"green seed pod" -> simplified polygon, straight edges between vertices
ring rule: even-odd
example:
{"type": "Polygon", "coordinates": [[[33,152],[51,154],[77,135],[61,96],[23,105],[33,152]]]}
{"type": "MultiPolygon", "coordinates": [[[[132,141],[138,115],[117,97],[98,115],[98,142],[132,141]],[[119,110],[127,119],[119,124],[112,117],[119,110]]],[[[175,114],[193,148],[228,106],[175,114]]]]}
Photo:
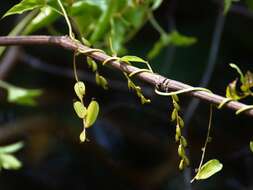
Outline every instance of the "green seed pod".
{"type": "Polygon", "coordinates": [[[175,101],[173,99],[173,104],[174,108],[178,111],[180,110],[180,108],[179,104],[175,101]]]}
{"type": "Polygon", "coordinates": [[[183,119],[179,116],[178,115],[179,124],[182,129],[184,127],[184,123],[183,119]]]}
{"type": "Polygon", "coordinates": [[[184,157],[184,162],[186,167],[190,165],[190,162],[187,156],[184,157]]]}
{"type": "Polygon", "coordinates": [[[77,101],[73,103],[73,106],[75,111],[79,118],[83,119],[86,115],[87,113],[87,111],[83,104],[79,101],[77,101]]]}
{"type": "Polygon", "coordinates": [[[79,81],[77,82],[76,82],[74,86],[74,90],[79,99],[82,101],[83,97],[85,94],[85,84],[83,82],[79,81]]]}
{"type": "Polygon", "coordinates": [[[180,138],[181,137],[176,134],[175,137],[175,141],[178,142],[179,142],[180,138]]]}
{"type": "Polygon", "coordinates": [[[183,147],[187,147],[187,141],[182,135],[180,139],[180,145],[181,143],[183,147]]]}
{"type": "Polygon", "coordinates": [[[86,134],[85,129],[81,132],[79,139],[80,138],[81,143],[82,142],[85,142],[86,138],[86,134]]]}
{"type": "Polygon", "coordinates": [[[93,72],[97,71],[97,64],[94,60],[89,57],[87,57],[87,63],[89,68],[91,68],[93,72]]]}
{"type": "Polygon", "coordinates": [[[97,118],[99,111],[99,104],[97,102],[93,100],[89,105],[87,109],[87,115],[85,119],[85,128],[88,128],[93,125],[97,118]]]}
{"type": "Polygon", "coordinates": [[[184,147],[180,144],[178,148],[178,155],[182,158],[184,158],[186,156],[185,153],[184,147]]]}
{"type": "Polygon", "coordinates": [[[177,95],[172,95],[173,100],[177,102],[179,102],[179,99],[177,95]]]}
{"type": "Polygon", "coordinates": [[[171,116],[171,120],[172,122],[176,120],[178,113],[176,109],[175,108],[172,112],[171,116]]]}
{"type": "Polygon", "coordinates": [[[184,161],[183,158],[180,162],[179,166],[179,170],[183,170],[185,167],[184,161]]]}
{"type": "Polygon", "coordinates": [[[179,125],[177,123],[176,128],[176,133],[180,138],[181,136],[181,129],[179,125]]]}

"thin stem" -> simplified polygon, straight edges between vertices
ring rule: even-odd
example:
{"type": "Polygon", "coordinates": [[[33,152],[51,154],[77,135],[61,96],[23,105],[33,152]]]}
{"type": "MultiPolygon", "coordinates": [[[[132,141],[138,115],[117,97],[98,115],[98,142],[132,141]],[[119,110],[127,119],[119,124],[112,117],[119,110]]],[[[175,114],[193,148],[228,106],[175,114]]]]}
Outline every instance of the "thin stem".
{"type": "MultiPolygon", "coordinates": [[[[81,52],[90,51],[91,53],[86,55],[89,57],[101,63],[111,57],[103,52],[101,51],[92,51],[93,49],[80,43],[77,43],[76,40],[71,39],[65,36],[21,36],[9,37],[5,36],[0,38],[0,45],[8,46],[13,45],[52,45],[61,47],[75,52],[81,52]]],[[[166,78],[163,76],[156,73],[142,72],[136,75],[136,77],[145,82],[148,83],[154,87],[158,88],[162,91],[172,91],[185,90],[191,88],[195,88],[191,86],[178,81],[166,78]]],[[[186,93],[188,95],[200,99],[210,104],[220,105],[226,98],[206,91],[191,91],[186,93]]],[[[115,61],[111,61],[106,64],[114,68],[125,73],[130,74],[140,69],[136,67],[117,60],[115,61]]],[[[223,106],[235,111],[239,110],[248,105],[246,105],[237,101],[230,101],[223,106]]],[[[242,112],[252,117],[253,117],[253,109],[252,109],[242,112]]]]}
{"type": "Polygon", "coordinates": [[[69,33],[70,38],[74,40],[75,39],[74,34],[72,30],[72,27],[70,21],[66,12],[63,5],[62,6],[61,0],[57,0],[58,3],[62,11],[67,24],[68,25],[69,33]]]}
{"type": "Polygon", "coordinates": [[[76,60],[76,52],[74,52],[73,57],[73,68],[74,76],[77,83],[79,81],[77,73],[76,60]]]}
{"type": "Polygon", "coordinates": [[[166,35],[166,32],[164,30],[156,20],[152,12],[150,10],[149,15],[149,20],[152,25],[160,34],[161,35],[166,35]]]}
{"type": "MultiPolygon", "coordinates": [[[[212,123],[213,107],[212,103],[211,105],[210,103],[210,111],[209,116],[208,129],[206,138],[204,146],[202,149],[202,153],[200,163],[198,168],[198,172],[199,172],[203,164],[204,159],[207,147],[208,141],[209,143],[211,129],[212,123]]],[[[191,181],[191,184],[195,179],[194,177],[191,181]]]]}

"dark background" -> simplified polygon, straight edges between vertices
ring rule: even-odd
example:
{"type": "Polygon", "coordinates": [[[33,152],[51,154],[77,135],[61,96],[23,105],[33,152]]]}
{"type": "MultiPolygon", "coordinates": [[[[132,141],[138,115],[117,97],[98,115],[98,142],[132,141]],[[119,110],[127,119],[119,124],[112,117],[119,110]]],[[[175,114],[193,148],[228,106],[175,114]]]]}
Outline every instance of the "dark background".
{"type": "MultiPolygon", "coordinates": [[[[23,163],[23,168],[17,171],[0,171],[0,188],[6,190],[23,189],[51,190],[108,189],[113,190],[136,189],[140,190],[199,189],[253,190],[253,155],[249,149],[249,142],[253,137],[252,119],[244,115],[237,116],[230,110],[215,110],[212,131],[212,141],[208,146],[206,160],[217,158],[224,164],[223,170],[206,181],[196,182],[189,187],[189,172],[194,176],[194,170],[198,165],[207,130],[209,107],[206,103],[200,103],[197,109],[187,123],[187,136],[191,161],[191,168],[185,172],[180,172],[177,167],[179,162],[177,154],[177,147],[174,141],[175,126],[170,121],[169,113],[172,109],[170,101],[166,98],[155,96],[150,88],[141,82],[146,95],[152,98],[152,104],[142,106],[134,93],[128,91],[127,84],[120,72],[106,68],[101,68],[103,75],[108,78],[111,87],[107,92],[95,85],[93,76],[83,62],[84,58],[79,56],[78,65],[86,82],[87,88],[87,101],[94,97],[100,104],[101,109],[99,118],[95,125],[87,131],[89,142],[81,144],[78,138],[83,125],[75,115],[71,105],[74,99],[73,87],[74,81],[72,74],[72,53],[55,47],[28,47],[18,49],[19,58],[4,79],[18,86],[29,88],[42,88],[44,92],[37,107],[24,107],[7,103],[2,92],[0,111],[0,143],[5,144],[22,139],[25,143],[25,148],[16,155],[23,163]]],[[[237,77],[235,71],[229,68],[228,63],[235,62],[243,71],[252,70],[253,35],[253,12],[245,6],[244,2],[236,4],[225,18],[220,14],[220,1],[201,1],[165,0],[161,7],[155,12],[155,16],[160,24],[169,32],[175,26],[182,34],[195,36],[198,40],[195,45],[183,48],[168,47],[151,63],[156,72],[194,86],[200,85],[209,61],[211,46],[219,47],[218,54],[208,87],[214,92],[224,96],[226,85],[237,77]],[[222,35],[219,41],[214,43],[213,36],[222,35]],[[216,25],[224,19],[224,24],[216,25]]],[[[127,44],[130,54],[145,57],[147,51],[158,38],[158,34],[147,23],[134,39],[127,44]]],[[[7,35],[19,18],[14,16],[0,20],[0,35],[7,35]]],[[[188,105],[192,98],[180,95],[182,111],[182,115],[186,115],[188,105]]],[[[1,15],[18,1],[1,1],[0,15],[1,15]]],[[[246,103],[250,104],[253,100],[247,99],[246,103]]],[[[44,34],[42,29],[38,34],[44,34]]],[[[13,54],[12,59],[17,55],[13,54]]]]}

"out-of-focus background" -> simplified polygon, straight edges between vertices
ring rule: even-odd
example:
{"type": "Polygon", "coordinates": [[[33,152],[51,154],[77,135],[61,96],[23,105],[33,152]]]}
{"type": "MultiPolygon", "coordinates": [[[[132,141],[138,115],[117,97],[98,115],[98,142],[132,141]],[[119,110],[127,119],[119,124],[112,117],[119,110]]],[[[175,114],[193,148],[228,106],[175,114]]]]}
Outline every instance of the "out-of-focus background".
{"type": "MultiPolygon", "coordinates": [[[[88,142],[84,143],[79,143],[79,134],[82,129],[82,123],[75,115],[72,106],[75,95],[73,91],[74,81],[72,67],[72,53],[56,47],[41,46],[17,47],[9,49],[0,59],[0,78],[21,87],[43,89],[43,95],[39,98],[37,107],[30,107],[11,104],[6,101],[5,93],[1,89],[0,124],[0,143],[3,145],[22,140],[25,144],[23,149],[16,154],[23,164],[22,169],[15,171],[8,171],[4,170],[0,172],[0,188],[4,190],[25,189],[50,190],[82,190],[86,189],[135,190],[175,190],[204,189],[249,190],[253,189],[253,155],[249,149],[249,142],[253,137],[252,118],[243,115],[237,116],[230,110],[223,109],[214,111],[212,134],[212,141],[208,146],[206,160],[217,158],[223,163],[224,167],[221,172],[205,181],[195,182],[190,186],[189,181],[194,174],[194,170],[198,165],[207,130],[209,107],[207,103],[199,103],[195,111],[191,98],[184,96],[180,96],[182,111],[187,126],[185,130],[189,145],[190,168],[183,173],[178,170],[179,159],[177,155],[177,147],[174,140],[175,126],[171,123],[169,114],[172,109],[169,98],[157,97],[149,86],[137,81],[144,89],[144,94],[152,100],[152,104],[142,105],[135,94],[127,89],[127,82],[121,73],[106,67],[100,67],[100,72],[108,79],[110,88],[106,91],[96,85],[94,75],[84,63],[84,57],[78,57],[78,66],[80,78],[86,83],[87,91],[86,102],[94,98],[100,103],[100,112],[99,117],[95,125],[87,130],[88,142]]],[[[253,69],[253,37],[253,12],[248,5],[251,1],[235,3],[227,15],[223,14],[220,1],[212,0],[201,1],[165,0],[161,6],[154,12],[154,16],[167,33],[176,28],[181,34],[197,37],[197,43],[187,47],[179,47],[169,46],[164,48],[157,57],[150,62],[155,71],[169,78],[181,81],[194,86],[206,86],[214,92],[225,96],[226,85],[237,77],[237,73],[228,66],[229,62],[234,62],[245,72],[253,69]]],[[[129,54],[146,57],[148,51],[159,38],[159,34],[152,27],[150,23],[146,22],[142,29],[126,45],[129,54]]],[[[8,17],[0,20],[0,35],[5,36],[20,20],[23,15],[8,17]]],[[[4,14],[10,7],[20,1],[1,1],[0,15],[4,14]]],[[[63,28],[66,26],[63,18],[56,25],[63,28]]],[[[36,32],[36,34],[49,34],[45,29],[36,32]]],[[[246,103],[251,104],[253,99],[245,99],[246,103]]]]}

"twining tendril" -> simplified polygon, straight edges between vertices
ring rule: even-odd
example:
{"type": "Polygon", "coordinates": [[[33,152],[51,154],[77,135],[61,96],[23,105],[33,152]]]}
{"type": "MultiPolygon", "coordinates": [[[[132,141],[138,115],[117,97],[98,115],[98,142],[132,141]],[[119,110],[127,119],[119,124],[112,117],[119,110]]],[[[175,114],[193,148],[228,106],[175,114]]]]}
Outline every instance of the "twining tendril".
{"type": "Polygon", "coordinates": [[[155,91],[158,95],[165,96],[170,96],[177,95],[190,92],[197,91],[203,91],[207,92],[212,93],[209,89],[198,87],[189,87],[189,88],[176,91],[170,92],[163,92],[159,91],[156,87],[155,91]]]}
{"type": "Polygon", "coordinates": [[[253,105],[246,105],[244,106],[240,109],[236,111],[236,115],[238,115],[246,111],[248,111],[252,109],[253,109],[253,105]]]}
{"type": "Polygon", "coordinates": [[[102,65],[106,65],[108,63],[112,61],[116,61],[120,60],[120,58],[115,56],[111,57],[110,57],[103,61],[102,64],[102,65]]]}
{"type": "Polygon", "coordinates": [[[85,50],[78,50],[80,54],[81,53],[85,55],[87,55],[98,52],[100,53],[104,53],[104,51],[100,49],[89,49],[85,50]]]}
{"type": "Polygon", "coordinates": [[[152,73],[154,72],[148,69],[139,69],[129,74],[129,77],[132,77],[136,75],[144,72],[152,73]]]}

